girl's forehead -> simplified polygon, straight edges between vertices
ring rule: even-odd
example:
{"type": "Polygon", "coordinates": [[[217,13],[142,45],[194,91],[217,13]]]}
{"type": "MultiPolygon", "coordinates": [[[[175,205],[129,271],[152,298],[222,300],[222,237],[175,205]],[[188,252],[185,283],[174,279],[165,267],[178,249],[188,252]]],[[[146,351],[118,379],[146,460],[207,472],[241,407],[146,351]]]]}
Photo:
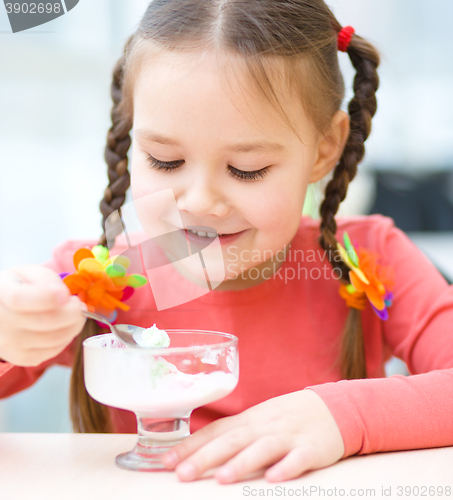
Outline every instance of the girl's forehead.
{"type": "Polygon", "coordinates": [[[229,95],[236,100],[242,95],[247,96],[247,100],[258,99],[257,92],[250,80],[244,68],[238,59],[234,60],[225,53],[206,51],[194,52],[166,51],[162,50],[158,52],[154,50],[149,57],[143,59],[137,78],[136,90],[142,91],[146,88],[151,88],[155,91],[169,94],[173,93],[204,92],[208,99],[210,94],[217,93],[217,99],[222,92],[229,95]]]}
{"type": "MultiPolygon", "coordinates": [[[[245,63],[240,56],[232,55],[222,51],[181,52],[177,51],[159,50],[153,48],[143,59],[138,73],[133,97],[134,105],[134,127],[137,118],[141,120],[154,116],[166,114],[166,120],[171,122],[171,114],[179,120],[207,119],[203,115],[221,116],[225,122],[235,123],[239,126],[248,124],[263,129],[272,134],[287,134],[291,129],[276,109],[259,90],[249,75],[245,63]]],[[[281,82],[276,82],[275,89],[279,93],[278,98],[284,107],[287,115],[298,128],[301,133],[312,134],[311,127],[299,101],[289,94],[288,89],[282,88],[281,82]]]]}

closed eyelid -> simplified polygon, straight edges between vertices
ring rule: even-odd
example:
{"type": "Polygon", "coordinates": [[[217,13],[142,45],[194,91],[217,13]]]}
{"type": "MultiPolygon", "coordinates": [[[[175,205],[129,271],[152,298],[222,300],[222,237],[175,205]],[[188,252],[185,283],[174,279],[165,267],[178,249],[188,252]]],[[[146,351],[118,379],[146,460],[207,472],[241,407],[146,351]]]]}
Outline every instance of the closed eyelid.
{"type": "MultiPolygon", "coordinates": [[[[228,173],[237,179],[250,181],[262,179],[268,172],[270,165],[257,170],[241,170],[234,167],[228,164],[228,173]]],[[[169,172],[174,171],[178,169],[183,165],[180,164],[185,162],[183,160],[161,161],[148,154],[147,160],[151,167],[157,170],[165,171],[169,172]]]]}

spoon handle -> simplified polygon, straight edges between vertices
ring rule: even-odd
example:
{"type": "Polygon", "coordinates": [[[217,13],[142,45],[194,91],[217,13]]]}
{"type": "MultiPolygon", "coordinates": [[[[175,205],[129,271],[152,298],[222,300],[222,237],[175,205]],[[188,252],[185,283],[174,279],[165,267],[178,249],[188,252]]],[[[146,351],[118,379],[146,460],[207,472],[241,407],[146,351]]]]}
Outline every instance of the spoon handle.
{"type": "MultiPolygon", "coordinates": [[[[110,330],[119,341],[123,344],[128,346],[137,347],[137,343],[132,334],[127,330],[120,330],[116,328],[102,316],[91,312],[86,311],[82,311],[85,316],[105,324],[110,328],[110,330]]],[[[120,325],[129,329],[138,330],[144,330],[140,327],[134,327],[130,325],[120,325]]]]}
{"type": "Polygon", "coordinates": [[[82,311],[82,312],[86,317],[100,322],[105,324],[109,326],[112,331],[113,331],[112,326],[105,318],[97,314],[87,311],[82,311]]]}

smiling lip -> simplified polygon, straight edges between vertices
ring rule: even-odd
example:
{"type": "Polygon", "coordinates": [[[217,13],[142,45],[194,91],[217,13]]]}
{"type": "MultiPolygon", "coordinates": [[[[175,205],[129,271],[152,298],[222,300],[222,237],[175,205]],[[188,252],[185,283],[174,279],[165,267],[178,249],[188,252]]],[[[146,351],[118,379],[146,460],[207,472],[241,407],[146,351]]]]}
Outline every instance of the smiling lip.
{"type": "MultiPolygon", "coordinates": [[[[189,240],[195,243],[202,243],[206,244],[206,243],[214,240],[214,238],[209,238],[201,236],[185,229],[181,229],[181,230],[189,240]]],[[[228,244],[242,236],[242,235],[248,231],[247,229],[234,233],[222,235],[217,235],[219,236],[219,240],[221,244],[228,244]]],[[[196,227],[194,226],[188,226],[191,229],[196,227]]],[[[204,230],[201,227],[200,230],[204,230]]]]}

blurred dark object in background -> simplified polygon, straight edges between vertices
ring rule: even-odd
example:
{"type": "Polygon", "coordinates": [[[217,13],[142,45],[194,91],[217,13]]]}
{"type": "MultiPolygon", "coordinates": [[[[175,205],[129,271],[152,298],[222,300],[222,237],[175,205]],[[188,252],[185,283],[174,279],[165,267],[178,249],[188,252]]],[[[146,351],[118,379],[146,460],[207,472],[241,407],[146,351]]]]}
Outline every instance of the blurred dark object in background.
{"type": "Polygon", "coordinates": [[[376,171],[375,175],[376,183],[376,197],[370,213],[378,213],[390,217],[395,221],[395,225],[405,232],[436,231],[453,231],[453,171],[448,171],[431,174],[410,175],[401,173],[396,174],[376,171]]]}

